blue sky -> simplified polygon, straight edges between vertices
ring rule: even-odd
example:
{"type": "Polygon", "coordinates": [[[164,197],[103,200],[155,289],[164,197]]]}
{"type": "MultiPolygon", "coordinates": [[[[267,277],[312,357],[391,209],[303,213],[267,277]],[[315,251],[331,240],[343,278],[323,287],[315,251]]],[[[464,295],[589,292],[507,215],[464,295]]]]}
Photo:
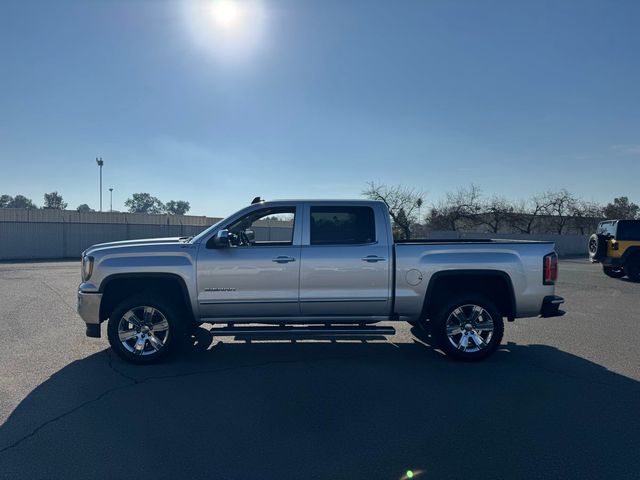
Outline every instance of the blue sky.
{"type": "Polygon", "coordinates": [[[98,207],[98,171],[94,157],[104,157],[105,209],[110,185],[114,186],[114,209],[123,209],[123,202],[133,192],[149,192],[162,200],[181,199],[191,201],[193,214],[221,216],[245,205],[257,194],[269,199],[303,197],[358,197],[369,179],[427,190],[426,203],[437,202],[445,192],[475,181],[486,194],[520,198],[549,189],[566,188],[587,199],[603,202],[624,194],[640,202],[640,2],[635,1],[347,0],[269,0],[219,5],[221,1],[3,1],[0,22],[0,193],[25,194],[41,205],[43,193],[57,189],[74,209],[80,202],[98,207]]]}

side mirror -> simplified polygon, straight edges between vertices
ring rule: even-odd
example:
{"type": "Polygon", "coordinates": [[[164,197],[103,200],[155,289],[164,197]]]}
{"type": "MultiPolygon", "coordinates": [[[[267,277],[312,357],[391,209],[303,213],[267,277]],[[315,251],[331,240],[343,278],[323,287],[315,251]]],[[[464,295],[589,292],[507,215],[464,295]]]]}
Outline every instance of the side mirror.
{"type": "Polygon", "coordinates": [[[247,228],[244,232],[246,237],[248,241],[251,245],[255,242],[255,234],[254,230],[248,229],[247,228]]]}
{"type": "Polygon", "coordinates": [[[230,242],[229,231],[226,229],[222,229],[217,232],[213,238],[213,245],[217,248],[225,248],[230,246],[230,242]]]}

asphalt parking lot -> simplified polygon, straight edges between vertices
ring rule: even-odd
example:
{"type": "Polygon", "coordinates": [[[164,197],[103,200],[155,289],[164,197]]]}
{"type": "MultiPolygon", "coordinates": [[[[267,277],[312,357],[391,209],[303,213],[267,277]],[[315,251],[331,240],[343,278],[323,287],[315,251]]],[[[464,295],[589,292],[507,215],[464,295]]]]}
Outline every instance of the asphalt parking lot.
{"type": "Polygon", "coordinates": [[[562,260],[558,293],[567,299],[565,317],[522,319],[507,325],[502,349],[479,365],[451,362],[422,342],[404,325],[386,341],[326,342],[215,342],[204,332],[178,358],[161,365],[135,367],[124,363],[110,353],[106,339],[86,339],[83,324],[75,312],[75,291],[79,278],[79,262],[15,263],[0,265],[0,478],[148,478],[268,479],[272,478],[401,479],[409,469],[417,479],[638,478],[640,438],[640,284],[611,279],[585,260],[562,260]]]}

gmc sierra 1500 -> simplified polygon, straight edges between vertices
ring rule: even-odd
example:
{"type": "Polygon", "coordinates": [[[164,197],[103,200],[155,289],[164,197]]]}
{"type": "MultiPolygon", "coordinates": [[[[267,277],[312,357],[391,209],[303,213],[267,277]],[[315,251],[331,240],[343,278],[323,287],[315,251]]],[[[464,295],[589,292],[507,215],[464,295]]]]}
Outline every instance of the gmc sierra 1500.
{"type": "Polygon", "coordinates": [[[100,337],[100,323],[108,319],[107,335],[113,350],[128,362],[147,363],[163,358],[192,327],[204,323],[213,324],[212,335],[297,334],[324,336],[394,334],[393,327],[373,325],[382,321],[404,321],[428,327],[437,347],[452,357],[473,361],[487,357],[501,344],[505,318],[559,315],[562,298],[554,295],[558,259],[551,242],[500,240],[428,240],[394,241],[388,209],[382,201],[288,200],[268,202],[258,200],[192,238],[171,238],[107,243],[92,246],[82,254],[82,280],[78,293],[78,311],[86,324],[86,335],[100,337]],[[277,229],[256,226],[264,219],[279,220],[277,229]]]}

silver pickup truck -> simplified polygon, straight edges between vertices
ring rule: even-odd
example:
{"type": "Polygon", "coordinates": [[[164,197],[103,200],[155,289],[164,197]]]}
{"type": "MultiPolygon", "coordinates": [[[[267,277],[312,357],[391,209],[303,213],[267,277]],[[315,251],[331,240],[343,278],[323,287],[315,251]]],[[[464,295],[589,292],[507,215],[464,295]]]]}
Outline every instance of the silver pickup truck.
{"type": "Polygon", "coordinates": [[[86,324],[86,336],[101,337],[100,323],[108,320],[107,335],[114,352],[132,363],[149,363],[164,357],[194,328],[204,323],[211,324],[212,335],[274,335],[335,336],[388,335],[396,332],[392,326],[376,326],[376,322],[403,321],[427,328],[437,347],[453,358],[478,361],[494,352],[502,340],[505,318],[560,315],[561,297],[554,295],[558,259],[552,243],[502,240],[426,240],[394,241],[388,208],[382,202],[359,200],[348,201],[298,200],[264,202],[257,198],[252,204],[193,237],[153,239],[107,243],[92,246],[83,253],[81,266],[82,280],[78,293],[78,312],[86,324]]]}

